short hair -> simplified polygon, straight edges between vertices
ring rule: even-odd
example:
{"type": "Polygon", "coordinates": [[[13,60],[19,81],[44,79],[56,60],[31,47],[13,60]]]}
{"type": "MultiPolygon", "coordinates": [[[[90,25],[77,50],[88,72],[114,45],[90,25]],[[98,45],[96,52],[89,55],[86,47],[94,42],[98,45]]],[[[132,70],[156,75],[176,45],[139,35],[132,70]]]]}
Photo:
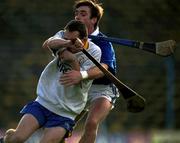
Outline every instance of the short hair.
{"type": "Polygon", "coordinates": [[[79,38],[82,39],[87,38],[88,37],[88,33],[86,25],[80,21],[75,20],[71,20],[71,21],[67,23],[67,24],[64,28],[64,30],[68,30],[70,32],[78,31],[79,33],[79,38]]]}
{"type": "Polygon", "coordinates": [[[96,1],[98,0],[77,0],[76,2],[75,0],[74,9],[75,10],[81,6],[88,6],[90,8],[91,16],[90,18],[95,18],[93,17],[97,18],[97,21],[94,27],[96,28],[98,26],[99,22],[103,15],[104,11],[104,10],[101,5],[101,4],[96,1]]]}

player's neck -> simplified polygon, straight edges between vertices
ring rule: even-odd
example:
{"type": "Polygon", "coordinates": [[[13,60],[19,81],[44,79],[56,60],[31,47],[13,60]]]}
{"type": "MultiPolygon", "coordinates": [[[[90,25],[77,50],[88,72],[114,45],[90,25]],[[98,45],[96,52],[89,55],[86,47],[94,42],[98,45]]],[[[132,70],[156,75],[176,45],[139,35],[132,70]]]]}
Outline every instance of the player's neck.
{"type": "Polygon", "coordinates": [[[89,27],[88,29],[88,33],[89,35],[93,33],[95,31],[94,27],[89,27]]]}

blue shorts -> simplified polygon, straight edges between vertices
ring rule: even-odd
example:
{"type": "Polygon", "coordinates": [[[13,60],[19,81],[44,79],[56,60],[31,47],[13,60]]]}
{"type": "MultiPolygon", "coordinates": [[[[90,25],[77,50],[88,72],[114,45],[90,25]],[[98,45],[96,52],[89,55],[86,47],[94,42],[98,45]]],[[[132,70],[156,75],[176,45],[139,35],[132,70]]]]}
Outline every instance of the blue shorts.
{"type": "Polygon", "coordinates": [[[63,128],[67,130],[68,132],[72,132],[73,128],[73,127],[75,124],[75,123],[72,119],[58,115],[50,111],[44,107],[36,101],[32,101],[34,102],[31,102],[25,105],[24,107],[20,112],[20,113],[25,114],[27,114],[28,113],[33,115],[37,120],[41,128],[42,127],[48,128],[53,127],[58,127],[58,126],[63,128]]]}

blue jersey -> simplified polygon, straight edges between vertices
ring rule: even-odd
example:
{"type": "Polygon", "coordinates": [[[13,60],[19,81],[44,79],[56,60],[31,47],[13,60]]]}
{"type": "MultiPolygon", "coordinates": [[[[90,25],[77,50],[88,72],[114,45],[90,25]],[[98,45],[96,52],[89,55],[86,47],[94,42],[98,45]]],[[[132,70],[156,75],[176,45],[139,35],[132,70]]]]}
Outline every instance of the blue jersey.
{"type": "MultiPolygon", "coordinates": [[[[112,44],[110,42],[97,40],[90,40],[94,43],[99,46],[102,52],[101,61],[101,63],[104,63],[108,65],[108,69],[114,76],[116,73],[116,61],[115,54],[112,44]]],[[[101,78],[95,79],[93,82],[93,84],[102,84],[106,85],[112,83],[109,79],[104,76],[101,78]]],[[[106,36],[100,32],[99,33],[97,36],[106,36]]]]}

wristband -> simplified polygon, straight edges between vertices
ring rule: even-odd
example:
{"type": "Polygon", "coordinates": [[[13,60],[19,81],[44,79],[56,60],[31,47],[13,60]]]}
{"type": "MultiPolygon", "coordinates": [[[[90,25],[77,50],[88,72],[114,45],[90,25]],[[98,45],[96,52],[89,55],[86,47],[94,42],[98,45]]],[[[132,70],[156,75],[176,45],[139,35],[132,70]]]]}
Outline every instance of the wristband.
{"type": "Polygon", "coordinates": [[[88,78],[88,74],[87,71],[80,71],[82,78],[83,79],[87,79],[88,78]]]}

